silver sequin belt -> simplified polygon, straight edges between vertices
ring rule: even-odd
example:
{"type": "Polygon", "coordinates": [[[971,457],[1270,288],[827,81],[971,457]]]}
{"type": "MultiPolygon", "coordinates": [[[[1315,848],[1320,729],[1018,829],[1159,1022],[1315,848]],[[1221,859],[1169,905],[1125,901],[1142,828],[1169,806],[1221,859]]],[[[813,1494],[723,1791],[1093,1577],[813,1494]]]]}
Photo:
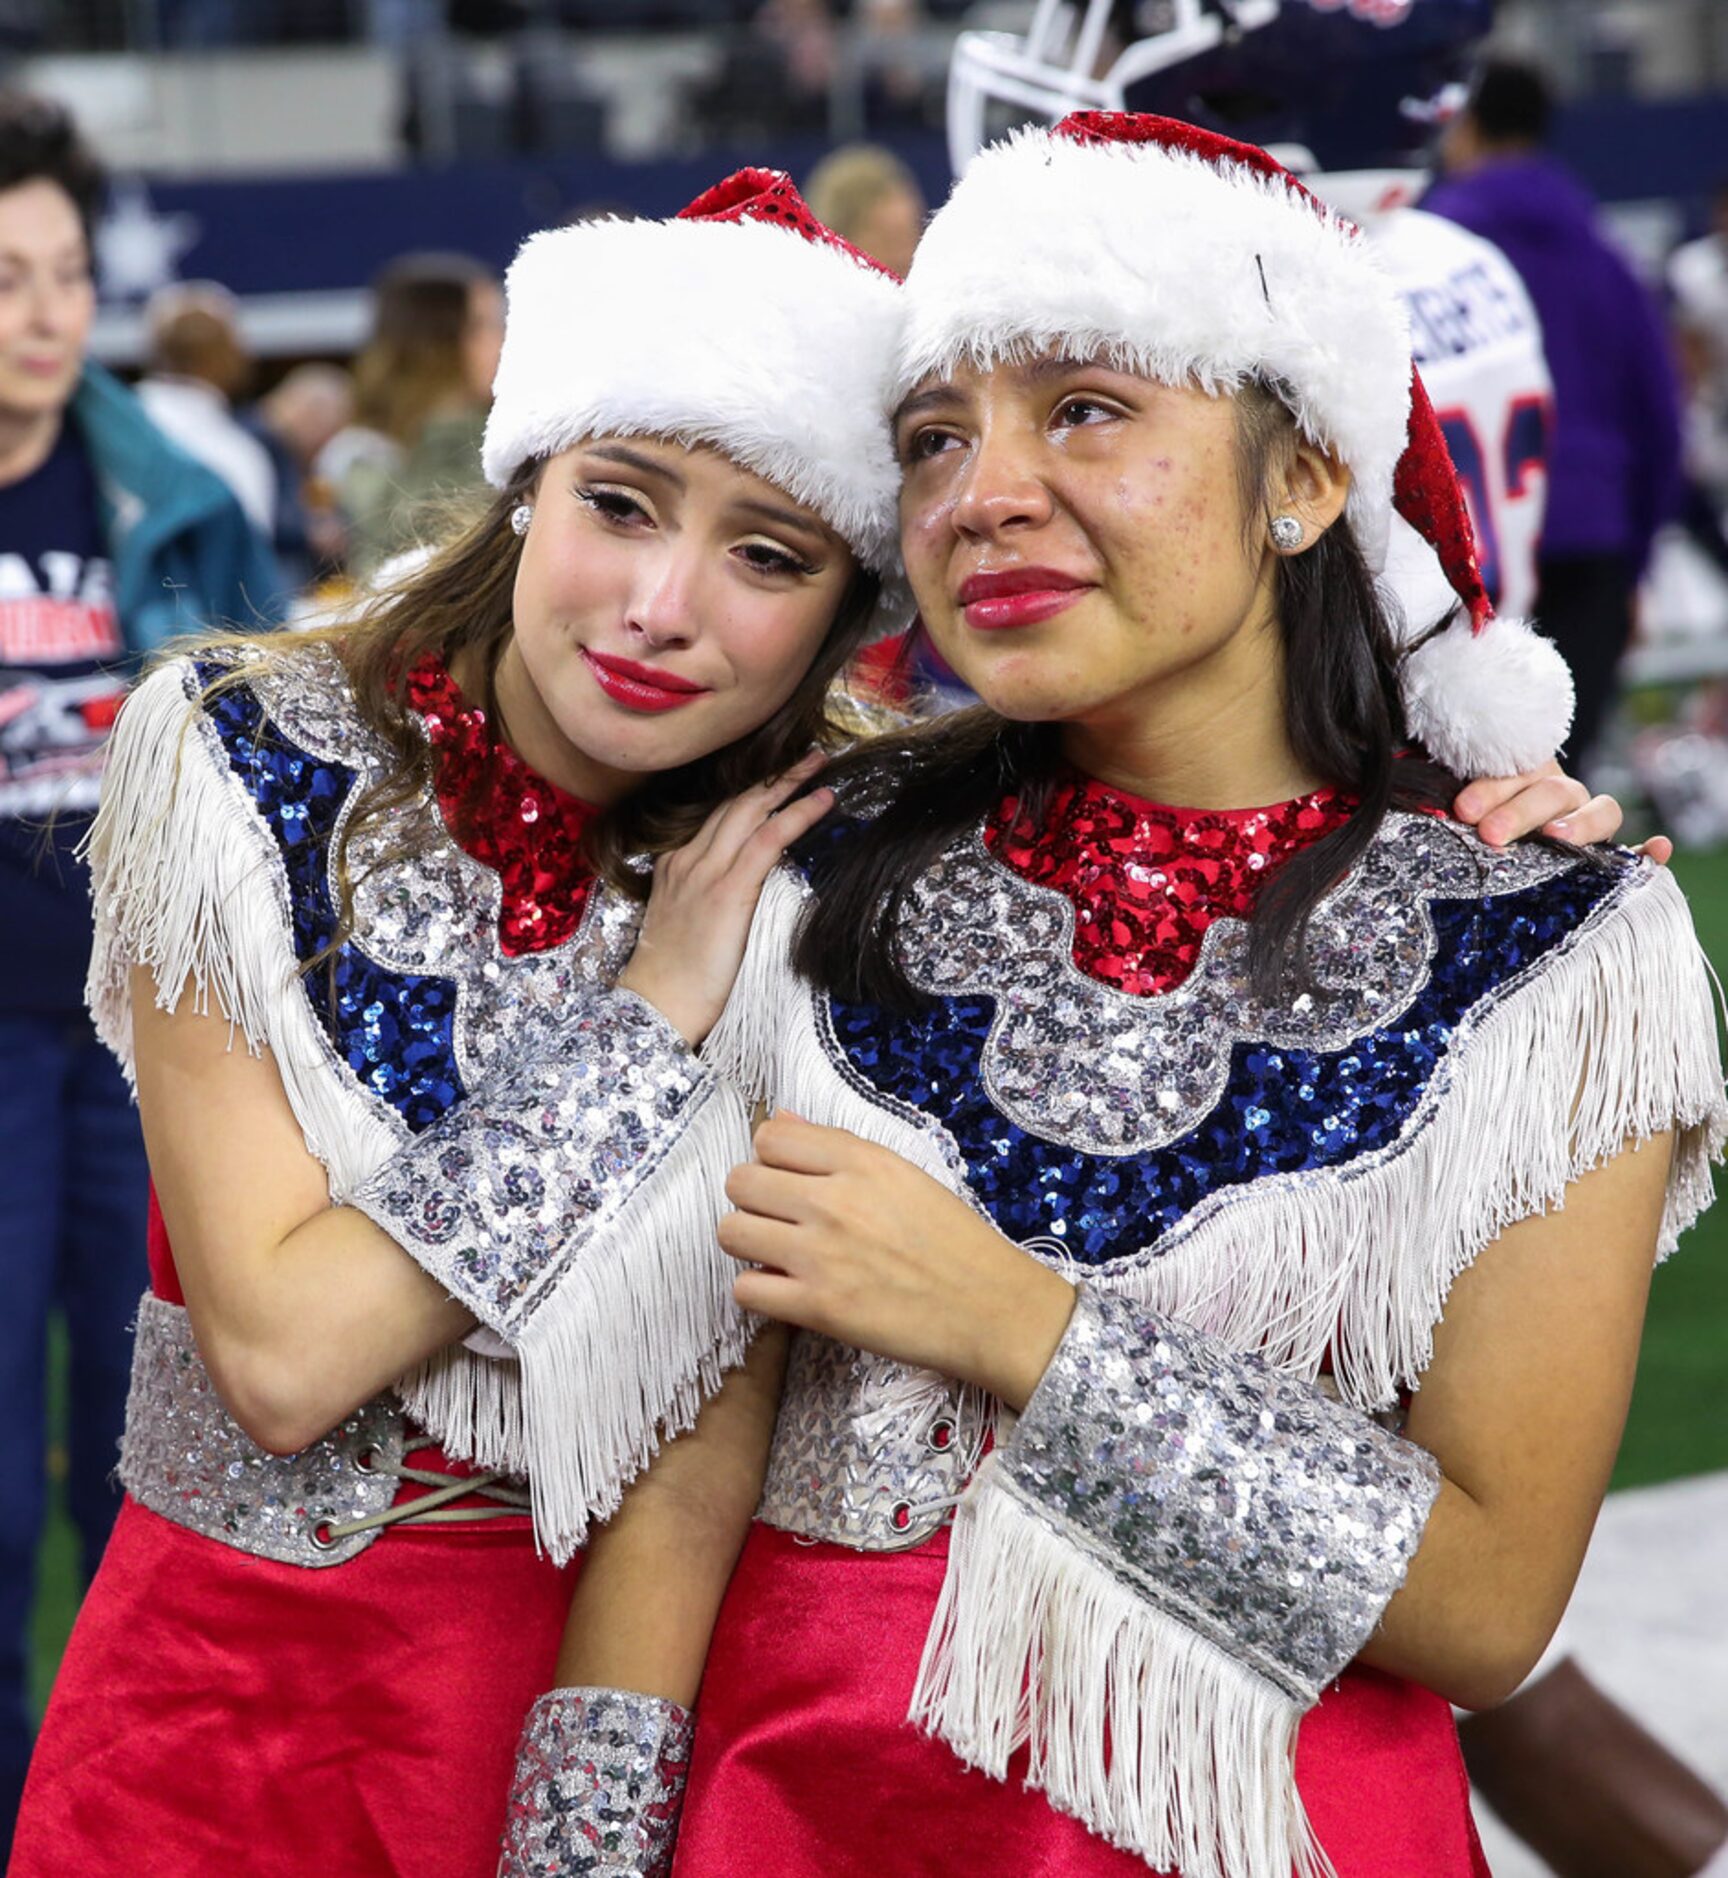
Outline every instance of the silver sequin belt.
{"type": "Polygon", "coordinates": [[[185,1309],[147,1293],[140,1306],[118,1478],[136,1502],[180,1526],[250,1555],[314,1569],[344,1563],[369,1547],[388,1526],[463,1523],[520,1513],[528,1508],[527,1491],[498,1473],[455,1476],[412,1466],[412,1456],[432,1444],[406,1421],[394,1398],[381,1397],[363,1406],[318,1442],[291,1456],[272,1455],[248,1437],[223,1406],[196,1346],[185,1309]],[[413,1481],[429,1489],[417,1499],[396,1503],[402,1481],[413,1481]],[[455,1508],[449,1502],[478,1496],[488,1504],[455,1508]]]}
{"type": "Polygon", "coordinates": [[[803,1539],[827,1541],[870,1552],[906,1550],[924,1543],[948,1520],[979,1458],[987,1427],[985,1404],[975,1392],[804,1331],[795,1335],[758,1518],[803,1539]]]}

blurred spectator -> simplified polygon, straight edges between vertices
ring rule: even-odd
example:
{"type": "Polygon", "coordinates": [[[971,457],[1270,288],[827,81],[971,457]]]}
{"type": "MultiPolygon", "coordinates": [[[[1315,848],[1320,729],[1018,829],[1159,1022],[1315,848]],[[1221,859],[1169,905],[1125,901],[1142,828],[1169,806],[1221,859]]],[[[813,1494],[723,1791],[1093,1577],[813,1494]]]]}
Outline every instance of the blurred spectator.
{"type": "Polygon", "coordinates": [[[221,477],[238,499],[250,522],[268,537],[275,532],[278,476],[267,448],[234,417],[232,405],[248,386],[253,369],[238,330],[238,309],[232,295],[214,282],[191,282],[160,289],[145,306],[148,340],[149,373],[136,388],[149,416],[164,433],[221,477]]]}
{"type": "Polygon", "coordinates": [[[1724,518],[1728,513],[1728,181],[1714,192],[1712,232],[1676,248],[1667,265],[1685,396],[1685,458],[1687,485],[1682,521],[1689,535],[1721,572],[1728,575],[1728,538],[1724,534],[1724,518]]]}
{"type": "Polygon", "coordinates": [[[935,73],[922,55],[916,41],[927,25],[919,0],[858,0],[854,15],[859,36],[858,52],[864,63],[864,123],[873,130],[897,126],[941,123],[946,88],[940,68],[935,73]]]}
{"type": "Polygon", "coordinates": [[[1555,430],[1548,456],[1549,494],[1538,564],[1537,620],[1562,648],[1573,670],[1579,702],[1568,749],[1579,759],[1591,748],[1613,697],[1615,668],[1633,630],[1635,596],[1658,526],[1676,512],[1681,489],[1678,397],[1666,333],[1651,297],[1596,226],[1594,205],[1582,186],[1545,150],[1553,99],[1536,69],[1510,61],[1489,61],[1480,71],[1463,110],[1446,129],[1439,146],[1443,176],[1421,205],[1494,241],[1518,269],[1537,309],[1555,389],[1555,430]]]}
{"type": "Polygon", "coordinates": [[[1667,278],[1677,311],[1688,328],[1708,336],[1723,369],[1728,372],[1728,179],[1723,180],[1714,193],[1711,231],[1698,239],[1679,245],[1668,259],[1667,278]]]}
{"type": "Polygon", "coordinates": [[[838,39],[828,0],[763,0],[746,31],[728,37],[720,70],[691,100],[706,136],[727,141],[752,140],[790,131],[814,131],[826,127],[838,58],[838,39]]]}
{"type": "Polygon", "coordinates": [[[779,48],[792,91],[800,98],[820,98],[824,104],[834,75],[837,56],[837,35],[828,0],[765,0],[753,19],[757,35],[779,48]]]}
{"type": "Polygon", "coordinates": [[[480,443],[502,340],[504,296],[494,274],[462,255],[406,256],[388,266],[377,282],[373,337],[354,364],[355,423],[327,444],[317,467],[335,488],[350,529],[349,570],[361,581],[415,541],[421,521],[431,504],[481,488],[480,443]]]}
{"type": "Polygon", "coordinates": [[[272,542],[290,588],[300,592],[346,556],[346,529],[335,506],[334,493],[313,474],[313,466],[328,443],[351,422],[355,403],[350,372],[336,365],[311,363],[295,367],[272,392],[238,416],[241,423],[268,451],[275,471],[277,494],[272,542]]]}
{"type": "Polygon", "coordinates": [[[338,365],[311,362],[294,368],[253,409],[256,419],[285,450],[303,474],[309,471],[327,444],[352,421],[355,397],[352,374],[338,365]]]}
{"type": "Polygon", "coordinates": [[[0,1863],[3,1859],[30,1746],[24,1682],[25,1638],[44,1503],[45,1351],[50,1310],[64,1310],[70,1347],[68,1499],[88,1570],[94,1567],[118,1503],[111,1480],[130,1367],[129,1323],[145,1283],[146,1164],[130,1094],[113,1058],[96,1040],[83,1005],[91,936],[86,876],[73,851],[95,809],[105,738],[135,661],[175,633],[225,619],[249,624],[276,594],[276,569],[225,484],[155,429],[135,397],[84,356],[95,313],[89,237],[101,187],[99,171],[58,106],[0,91],[0,1140],[5,1150],[6,1192],[0,1228],[0,1504],[0,1863]]]}
{"type": "Polygon", "coordinates": [[[854,144],[835,150],[810,174],[804,194],[816,216],[866,254],[903,277],[909,267],[923,230],[927,206],[915,176],[903,161],[887,149],[872,144],[854,144]]]}

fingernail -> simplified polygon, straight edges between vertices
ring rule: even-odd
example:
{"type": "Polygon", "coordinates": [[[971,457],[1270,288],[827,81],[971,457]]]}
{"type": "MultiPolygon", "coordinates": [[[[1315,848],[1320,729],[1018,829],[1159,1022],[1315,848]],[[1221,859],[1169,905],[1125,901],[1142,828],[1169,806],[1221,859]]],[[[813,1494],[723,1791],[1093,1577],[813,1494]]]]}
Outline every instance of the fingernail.
{"type": "Polygon", "coordinates": [[[1572,832],[1572,824],[1568,818],[1559,818],[1548,824],[1545,832],[1556,838],[1569,839],[1572,832]]]}

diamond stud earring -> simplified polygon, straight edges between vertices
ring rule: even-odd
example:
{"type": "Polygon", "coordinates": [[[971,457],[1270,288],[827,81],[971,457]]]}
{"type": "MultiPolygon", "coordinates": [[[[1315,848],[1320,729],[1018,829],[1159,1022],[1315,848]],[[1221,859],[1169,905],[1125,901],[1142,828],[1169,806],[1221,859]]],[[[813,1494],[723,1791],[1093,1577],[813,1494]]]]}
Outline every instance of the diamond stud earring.
{"type": "Polygon", "coordinates": [[[1289,553],[1302,545],[1305,531],[1302,524],[1295,516],[1280,515],[1271,519],[1269,526],[1270,535],[1275,548],[1281,552],[1289,553]]]}
{"type": "Polygon", "coordinates": [[[510,514],[509,523],[513,531],[518,537],[525,536],[530,526],[533,514],[532,504],[524,503],[515,507],[510,514]]]}

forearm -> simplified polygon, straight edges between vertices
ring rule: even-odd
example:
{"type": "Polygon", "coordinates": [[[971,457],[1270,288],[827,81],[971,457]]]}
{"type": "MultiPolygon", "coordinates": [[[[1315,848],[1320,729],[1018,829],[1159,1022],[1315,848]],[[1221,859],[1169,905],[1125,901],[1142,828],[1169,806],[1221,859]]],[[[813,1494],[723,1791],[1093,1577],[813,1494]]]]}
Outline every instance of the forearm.
{"type": "Polygon", "coordinates": [[[1582,1546],[1570,1543],[1564,1526],[1536,1532],[1474,1499],[1456,1483],[1444,1479],[1403,1586],[1392,1599],[1358,1661],[1430,1687],[1461,1708],[1490,1708],[1514,1692],[1540,1657],[1560,1619],[1582,1560],[1582,1546]]]}
{"type": "Polygon", "coordinates": [[[690,1432],[667,1444],[648,1471],[627,1490],[617,1515],[592,1533],[572,1605],[556,1673],[557,1685],[636,1690],[693,1706],[722,1598],[758,1501],[784,1372],[787,1341],[784,1331],[772,1326],[757,1337],[743,1368],[729,1376],[690,1432]]]}
{"type": "Polygon", "coordinates": [[[216,1386],[234,1419],[261,1445],[275,1452],[294,1453],[317,1439],[408,1371],[473,1328],[476,1319],[365,1216],[348,1207],[330,1207],[273,1244],[242,1248],[201,1288],[192,1310],[194,1330],[216,1386]]]}

